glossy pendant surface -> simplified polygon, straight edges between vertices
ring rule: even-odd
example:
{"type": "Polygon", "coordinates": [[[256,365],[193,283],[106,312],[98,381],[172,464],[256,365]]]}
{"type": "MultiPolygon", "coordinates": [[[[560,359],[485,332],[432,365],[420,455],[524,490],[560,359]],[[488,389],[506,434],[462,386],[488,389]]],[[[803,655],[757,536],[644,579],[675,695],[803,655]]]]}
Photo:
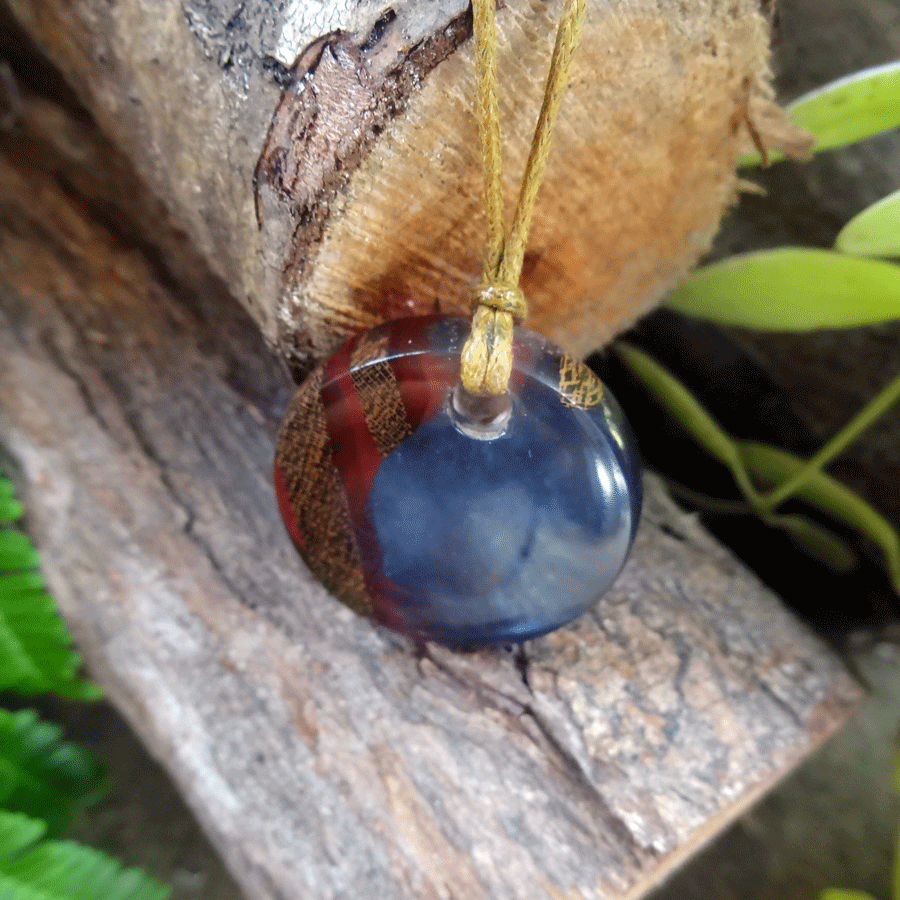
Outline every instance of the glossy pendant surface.
{"type": "Polygon", "coordinates": [[[414,638],[469,649],[525,640],[554,630],[590,608],[611,585],[624,564],[637,527],[642,499],[640,465],[629,427],[617,404],[589,369],[531,331],[516,328],[512,381],[499,414],[472,418],[470,405],[459,401],[460,354],[471,324],[464,318],[437,316],[392,321],[350,340],[310,375],[293,398],[281,429],[275,461],[275,488],[285,525],[310,569],[332,593],[352,608],[414,638]]]}

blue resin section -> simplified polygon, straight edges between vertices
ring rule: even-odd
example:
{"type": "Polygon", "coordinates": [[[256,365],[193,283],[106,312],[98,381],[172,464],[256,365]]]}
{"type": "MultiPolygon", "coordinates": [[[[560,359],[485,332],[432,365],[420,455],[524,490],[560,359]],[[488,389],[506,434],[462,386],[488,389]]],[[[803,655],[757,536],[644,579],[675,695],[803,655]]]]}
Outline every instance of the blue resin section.
{"type": "Polygon", "coordinates": [[[640,461],[621,408],[585,368],[547,340],[526,329],[515,329],[509,400],[477,398],[458,391],[461,351],[471,323],[463,317],[431,316],[391,321],[349,340],[299,388],[283,424],[276,453],[275,484],[280,511],[300,553],[317,576],[351,608],[418,640],[433,640],[461,650],[500,645],[543,635],[567,623],[599,602],[623,567],[637,528],[642,502],[640,461]]]}
{"type": "Polygon", "coordinates": [[[640,469],[626,423],[612,400],[586,411],[564,405],[558,393],[535,372],[515,393],[512,416],[503,434],[491,440],[476,440],[459,431],[446,411],[425,422],[383,459],[372,481],[366,512],[380,547],[382,571],[395,608],[410,633],[463,649],[520,641],[550,632],[592,607],[620,573],[633,539],[641,506],[640,469]]]}

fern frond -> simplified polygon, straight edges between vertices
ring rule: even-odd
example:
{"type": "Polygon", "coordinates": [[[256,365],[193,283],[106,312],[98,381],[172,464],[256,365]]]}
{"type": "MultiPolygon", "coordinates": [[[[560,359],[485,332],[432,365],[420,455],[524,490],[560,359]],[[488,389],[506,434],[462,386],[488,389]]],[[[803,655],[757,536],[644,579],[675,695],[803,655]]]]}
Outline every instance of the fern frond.
{"type": "Polygon", "coordinates": [[[39,841],[44,824],[23,815],[0,811],[0,896],[5,900],[166,900],[171,891],[139,870],[127,869],[101,852],[67,841],[39,841]]]}
{"type": "Polygon", "coordinates": [[[76,812],[94,802],[107,792],[108,782],[99,763],[89,752],[71,743],[62,740],[62,731],[59,726],[40,720],[34,710],[23,710],[15,713],[0,709],[0,807],[10,811],[23,813],[45,820],[49,836],[59,836],[70,823],[76,812]]]}
{"type": "Polygon", "coordinates": [[[23,515],[23,506],[15,499],[12,485],[6,479],[0,479],[0,524],[7,524],[17,520],[23,515]]]}
{"type": "Polygon", "coordinates": [[[0,866],[18,857],[28,849],[34,846],[46,834],[46,823],[23,814],[0,810],[0,866]]]}
{"type": "Polygon", "coordinates": [[[56,611],[52,600],[45,591],[44,582],[37,569],[39,561],[38,555],[27,536],[11,527],[11,523],[23,514],[21,505],[14,499],[12,485],[5,479],[0,478],[0,690],[8,690],[23,694],[36,694],[49,691],[65,697],[80,699],[96,699],[101,695],[98,687],[77,676],[82,660],[71,648],[71,637],[56,611]]]}

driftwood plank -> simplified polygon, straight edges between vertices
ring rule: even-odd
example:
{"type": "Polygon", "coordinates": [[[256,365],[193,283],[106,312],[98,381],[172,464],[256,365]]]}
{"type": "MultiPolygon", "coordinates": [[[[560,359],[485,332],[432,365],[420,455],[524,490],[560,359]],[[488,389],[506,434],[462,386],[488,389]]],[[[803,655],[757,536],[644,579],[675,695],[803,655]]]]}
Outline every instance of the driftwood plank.
{"type": "Polygon", "coordinates": [[[251,898],[482,898],[518,900],[623,898],[641,895],[832,732],[858,702],[859,691],[832,656],[737,561],[669,503],[652,481],[634,557],[613,591],[590,616],[515,653],[456,655],[432,647],[427,654],[349,614],[309,577],[282,531],[270,485],[274,422],[290,388],[251,324],[223,293],[177,297],[143,254],[91,216],[89,200],[70,196],[32,157],[0,163],[0,390],[4,399],[0,441],[29,511],[28,525],[44,555],[47,577],[96,677],[183,789],[197,815],[251,898]]]}

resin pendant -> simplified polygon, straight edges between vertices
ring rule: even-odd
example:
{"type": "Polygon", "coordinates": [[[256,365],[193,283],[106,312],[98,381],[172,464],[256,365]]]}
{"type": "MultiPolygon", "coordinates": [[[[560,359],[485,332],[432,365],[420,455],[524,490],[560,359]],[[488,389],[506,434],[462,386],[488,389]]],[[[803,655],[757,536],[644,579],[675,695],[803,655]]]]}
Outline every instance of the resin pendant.
{"type": "Polygon", "coordinates": [[[588,368],[531,331],[515,329],[513,373],[508,394],[498,398],[476,398],[459,388],[460,354],[471,324],[466,318],[435,316],[392,321],[350,340],[307,378],[290,404],[278,441],[274,475],[278,501],[287,529],[311,570],[337,597],[358,612],[413,637],[465,650],[525,640],[554,630],[590,608],[611,585],[624,564],[637,527],[642,498],[640,466],[631,433],[619,407],[588,368]]]}

